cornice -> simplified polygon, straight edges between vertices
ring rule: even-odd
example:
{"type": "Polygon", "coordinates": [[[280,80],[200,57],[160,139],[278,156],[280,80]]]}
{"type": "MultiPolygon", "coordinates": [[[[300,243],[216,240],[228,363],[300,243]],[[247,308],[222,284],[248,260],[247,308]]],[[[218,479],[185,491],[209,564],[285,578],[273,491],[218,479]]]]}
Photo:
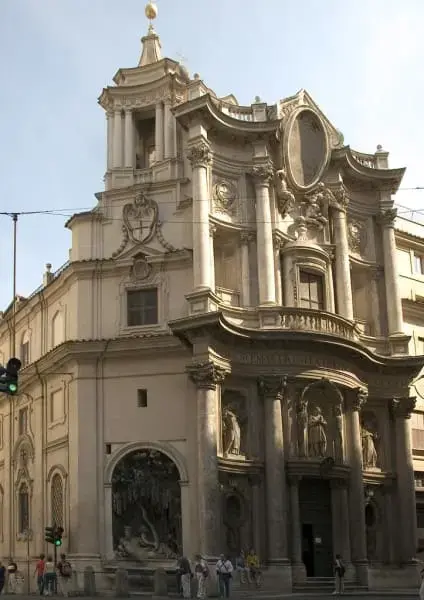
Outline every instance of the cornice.
{"type": "Polygon", "coordinates": [[[407,249],[415,249],[423,251],[424,247],[424,237],[417,236],[408,232],[395,228],[395,234],[396,242],[404,243],[407,249]]]}
{"type": "Polygon", "coordinates": [[[67,341],[54,348],[21,371],[20,380],[20,386],[21,392],[44,376],[59,374],[58,370],[66,363],[79,360],[84,361],[95,360],[101,355],[107,354],[107,358],[129,358],[159,354],[163,352],[178,352],[180,356],[183,348],[181,342],[171,334],[166,332],[100,339],[84,339],[67,341]]]}
{"type": "Polygon", "coordinates": [[[275,135],[279,125],[279,120],[273,121],[243,121],[232,117],[220,111],[212,100],[210,94],[206,94],[198,98],[188,101],[177,106],[173,109],[173,113],[182,126],[187,128],[194,117],[202,117],[216,128],[220,128],[224,131],[232,134],[245,136],[261,134],[270,134],[275,135]]]}
{"type": "Polygon", "coordinates": [[[405,172],[407,168],[395,169],[379,169],[366,166],[356,160],[353,152],[348,145],[342,148],[333,150],[332,155],[332,160],[338,163],[344,170],[344,178],[349,184],[349,178],[352,182],[356,182],[368,183],[371,189],[386,190],[394,194],[398,191],[400,185],[405,172]]]}
{"type": "Polygon", "coordinates": [[[256,341],[266,343],[270,348],[274,345],[276,350],[289,352],[293,349],[298,348],[302,350],[308,348],[310,352],[325,353],[331,352],[351,363],[360,367],[364,372],[385,374],[389,373],[394,376],[401,375],[415,378],[422,369],[422,357],[411,356],[399,357],[377,355],[360,343],[342,338],[336,339],[329,335],[279,329],[273,330],[255,329],[243,327],[230,322],[226,319],[222,311],[217,311],[211,314],[189,317],[169,322],[169,326],[174,335],[190,345],[198,335],[200,329],[204,335],[207,331],[212,336],[216,336],[225,344],[230,345],[247,343],[249,347],[256,341]]]}

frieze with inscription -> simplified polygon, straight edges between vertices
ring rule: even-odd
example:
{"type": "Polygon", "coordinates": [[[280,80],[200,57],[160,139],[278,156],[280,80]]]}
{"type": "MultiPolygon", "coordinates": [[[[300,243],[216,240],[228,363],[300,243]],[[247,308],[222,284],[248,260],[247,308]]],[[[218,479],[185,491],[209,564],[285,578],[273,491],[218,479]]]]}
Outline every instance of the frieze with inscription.
{"type": "Polygon", "coordinates": [[[246,352],[244,353],[233,353],[231,357],[234,362],[247,365],[268,366],[307,366],[319,368],[325,368],[334,370],[351,371],[351,365],[331,357],[316,356],[308,354],[297,354],[292,352],[270,353],[252,353],[246,352]]]}

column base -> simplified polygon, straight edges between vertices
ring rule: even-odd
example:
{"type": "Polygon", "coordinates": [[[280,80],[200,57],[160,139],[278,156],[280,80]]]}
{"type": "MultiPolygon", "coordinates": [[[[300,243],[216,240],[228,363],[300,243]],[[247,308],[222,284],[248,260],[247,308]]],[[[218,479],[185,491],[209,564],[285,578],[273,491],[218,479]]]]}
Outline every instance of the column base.
{"type": "Polygon", "coordinates": [[[285,559],[280,560],[277,559],[268,561],[268,569],[265,570],[263,574],[263,588],[272,590],[287,591],[291,592],[293,583],[292,572],[292,567],[289,560],[285,559]]]}
{"type": "Polygon", "coordinates": [[[369,565],[368,560],[364,559],[365,560],[354,561],[353,565],[354,565],[356,572],[356,578],[358,582],[361,586],[365,586],[368,587],[369,583],[369,572],[368,567],[369,565]]]}
{"type": "Polygon", "coordinates": [[[408,354],[409,342],[411,338],[403,333],[399,332],[400,333],[395,333],[389,334],[388,341],[390,353],[392,355],[404,355],[408,354]]]}
{"type": "Polygon", "coordinates": [[[305,565],[302,563],[294,563],[291,568],[292,570],[292,580],[293,584],[297,584],[306,582],[307,578],[305,565]]]}
{"type": "Polygon", "coordinates": [[[409,563],[399,566],[399,564],[383,565],[371,565],[369,568],[369,590],[404,590],[411,589],[418,590],[421,582],[420,572],[422,568],[421,564],[413,563],[409,563]]]}

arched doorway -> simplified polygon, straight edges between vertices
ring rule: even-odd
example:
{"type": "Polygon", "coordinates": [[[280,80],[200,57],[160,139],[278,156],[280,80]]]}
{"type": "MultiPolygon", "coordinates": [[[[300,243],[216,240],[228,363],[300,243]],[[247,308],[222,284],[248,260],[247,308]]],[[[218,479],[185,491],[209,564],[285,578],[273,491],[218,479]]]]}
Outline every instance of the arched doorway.
{"type": "Polygon", "coordinates": [[[158,450],[148,449],[139,449],[126,454],[115,466],[112,477],[112,525],[114,550],[117,557],[141,561],[156,557],[175,558],[182,548],[182,529],[180,479],[178,468],[168,456],[158,450]]]}

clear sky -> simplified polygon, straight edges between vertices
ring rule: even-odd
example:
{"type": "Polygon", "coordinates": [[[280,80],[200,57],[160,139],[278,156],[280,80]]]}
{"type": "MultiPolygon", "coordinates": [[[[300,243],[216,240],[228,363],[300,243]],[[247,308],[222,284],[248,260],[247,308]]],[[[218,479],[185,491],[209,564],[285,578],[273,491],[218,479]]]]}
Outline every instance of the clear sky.
{"type": "MultiPolygon", "coordinates": [[[[161,38],[163,55],[184,61],[191,74],[197,72],[219,96],[234,93],[240,104],[250,104],[257,95],[270,104],[305,87],[354,149],[373,153],[379,143],[390,152],[391,167],[409,167],[402,187],[424,186],[423,134],[424,60],[424,0],[190,0],[157,0],[159,14],[155,26],[161,38]]],[[[67,260],[71,234],[62,227],[68,214],[94,206],[94,193],[102,190],[105,165],[105,117],[96,100],[104,86],[110,84],[118,67],[136,67],[140,53],[140,38],[147,30],[143,0],[0,0],[0,56],[2,76],[0,103],[0,211],[32,211],[58,209],[59,215],[22,216],[18,229],[18,293],[26,296],[41,284],[45,263],[51,262],[54,270],[67,260]]],[[[5,307],[12,298],[12,223],[9,217],[0,216],[2,273],[0,307],[5,307]]],[[[424,191],[405,191],[397,195],[397,202],[424,209],[424,191]]]]}

